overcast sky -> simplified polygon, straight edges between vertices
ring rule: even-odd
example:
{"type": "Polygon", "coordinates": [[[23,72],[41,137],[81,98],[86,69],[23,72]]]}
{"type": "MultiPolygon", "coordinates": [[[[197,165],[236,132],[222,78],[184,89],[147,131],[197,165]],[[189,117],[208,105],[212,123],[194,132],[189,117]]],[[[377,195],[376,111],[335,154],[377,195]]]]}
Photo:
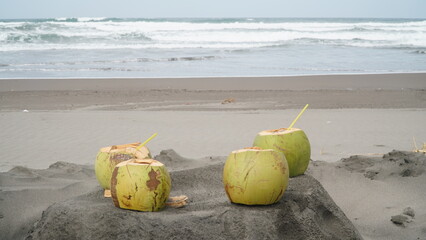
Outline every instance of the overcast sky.
{"type": "Polygon", "coordinates": [[[167,17],[261,17],[351,17],[382,18],[426,18],[426,0],[291,0],[177,0],[0,0],[0,18],[4,19],[23,18],[81,17],[137,17],[144,18],[167,17]]]}

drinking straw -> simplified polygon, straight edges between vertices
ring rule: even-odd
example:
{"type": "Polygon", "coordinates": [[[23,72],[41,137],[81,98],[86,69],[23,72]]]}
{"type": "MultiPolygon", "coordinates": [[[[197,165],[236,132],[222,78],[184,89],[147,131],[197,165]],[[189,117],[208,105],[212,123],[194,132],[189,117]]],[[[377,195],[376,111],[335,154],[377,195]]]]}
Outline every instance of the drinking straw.
{"type": "Polygon", "coordinates": [[[148,143],[150,141],[155,137],[157,136],[157,133],[154,133],[152,136],[147,139],[147,140],[137,147],[136,146],[136,150],[138,150],[148,143]]]}
{"type": "Polygon", "coordinates": [[[310,104],[306,104],[305,106],[294,120],[288,128],[289,129],[291,129],[303,113],[307,108],[309,105],[310,104]]]}
{"type": "Polygon", "coordinates": [[[419,149],[417,147],[416,141],[414,135],[413,137],[413,141],[416,153],[419,149]]]}

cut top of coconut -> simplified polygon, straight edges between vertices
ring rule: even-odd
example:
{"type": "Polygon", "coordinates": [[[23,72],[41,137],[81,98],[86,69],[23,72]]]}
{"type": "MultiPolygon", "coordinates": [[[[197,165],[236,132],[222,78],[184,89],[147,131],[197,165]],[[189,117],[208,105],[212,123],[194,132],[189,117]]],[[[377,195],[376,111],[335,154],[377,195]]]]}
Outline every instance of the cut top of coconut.
{"type": "Polygon", "coordinates": [[[231,152],[234,154],[243,152],[252,151],[264,151],[262,152],[275,151],[272,149],[264,149],[257,147],[247,147],[247,148],[236,150],[231,152]]]}
{"type": "Polygon", "coordinates": [[[103,152],[119,151],[128,148],[134,148],[138,147],[141,143],[140,142],[137,142],[133,143],[118,145],[114,145],[106,147],[101,148],[100,151],[103,152]]]}
{"type": "Polygon", "coordinates": [[[279,128],[281,129],[265,130],[260,132],[257,134],[263,136],[270,135],[280,135],[289,133],[299,131],[301,131],[301,129],[295,128],[279,128]]]}
{"type": "Polygon", "coordinates": [[[129,159],[131,160],[124,161],[116,165],[116,167],[119,167],[127,165],[142,165],[159,166],[164,166],[164,164],[156,160],[152,159],[129,159]]]}
{"type": "Polygon", "coordinates": [[[130,164],[146,165],[159,166],[164,166],[164,164],[154,159],[132,159],[134,160],[129,163],[130,164]]]}
{"type": "Polygon", "coordinates": [[[138,158],[142,158],[146,157],[149,153],[149,152],[148,148],[144,146],[138,150],[135,148],[139,145],[134,145],[125,144],[127,145],[122,145],[120,146],[125,146],[127,147],[114,148],[114,146],[105,147],[100,149],[100,152],[103,152],[111,154],[117,153],[121,153],[135,155],[137,159],[138,158]]]}

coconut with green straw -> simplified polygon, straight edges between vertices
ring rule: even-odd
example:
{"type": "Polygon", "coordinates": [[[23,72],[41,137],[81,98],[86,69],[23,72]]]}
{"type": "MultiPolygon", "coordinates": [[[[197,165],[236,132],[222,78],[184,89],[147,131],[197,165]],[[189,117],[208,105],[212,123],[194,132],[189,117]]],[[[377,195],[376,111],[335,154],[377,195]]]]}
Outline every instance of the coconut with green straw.
{"type": "Polygon", "coordinates": [[[293,127],[297,121],[308,107],[310,105],[306,103],[306,105],[290,125],[288,128],[283,128],[271,130],[267,130],[259,132],[256,137],[253,144],[254,147],[259,147],[265,149],[273,149],[280,152],[284,153],[285,156],[288,163],[290,177],[293,177],[304,174],[309,164],[311,152],[309,140],[303,130],[298,128],[293,127]]]}
{"type": "Polygon", "coordinates": [[[115,167],[118,163],[132,159],[150,159],[151,155],[149,149],[144,146],[158,134],[155,133],[142,144],[140,142],[128,144],[108,146],[100,149],[97,155],[95,163],[95,171],[96,177],[101,187],[105,189],[104,196],[109,197],[111,196],[110,189],[111,179],[112,173],[115,167]]]}

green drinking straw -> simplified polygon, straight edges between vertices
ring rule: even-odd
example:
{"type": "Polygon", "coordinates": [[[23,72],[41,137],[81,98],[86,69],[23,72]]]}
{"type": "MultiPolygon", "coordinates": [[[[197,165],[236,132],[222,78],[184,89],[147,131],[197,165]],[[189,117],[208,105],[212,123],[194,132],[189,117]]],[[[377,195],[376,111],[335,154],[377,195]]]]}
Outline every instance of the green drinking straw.
{"type": "Polygon", "coordinates": [[[309,104],[306,104],[306,105],[301,111],[291,124],[288,128],[289,129],[291,129],[303,113],[307,108],[308,108],[309,104]]]}
{"type": "Polygon", "coordinates": [[[147,140],[137,147],[136,146],[136,150],[138,150],[148,143],[150,141],[155,137],[157,136],[157,133],[154,133],[152,136],[147,139],[147,140]]]}

